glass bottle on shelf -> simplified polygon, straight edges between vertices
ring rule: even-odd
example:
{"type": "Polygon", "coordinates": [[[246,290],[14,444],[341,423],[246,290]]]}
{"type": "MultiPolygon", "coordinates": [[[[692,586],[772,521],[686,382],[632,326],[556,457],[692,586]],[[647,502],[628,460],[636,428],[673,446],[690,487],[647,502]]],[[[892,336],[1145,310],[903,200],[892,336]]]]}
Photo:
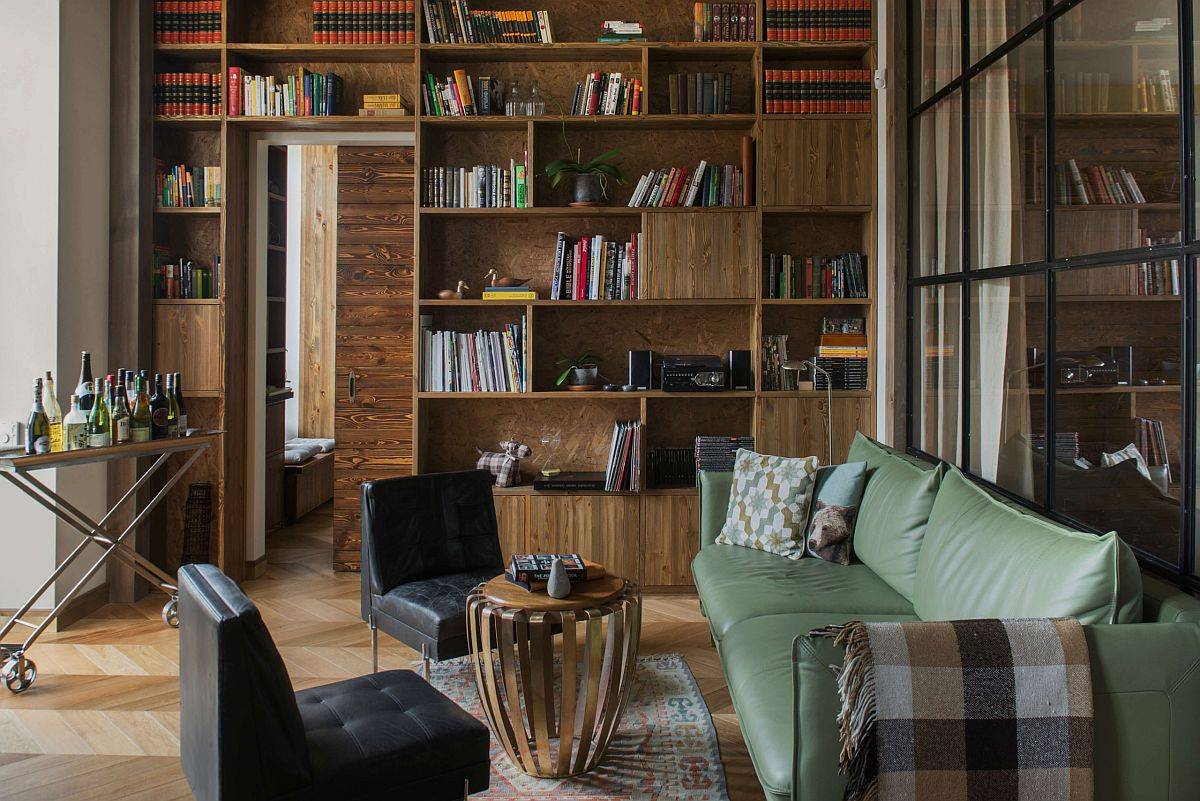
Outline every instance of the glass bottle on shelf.
{"type": "Polygon", "coordinates": [[[541,91],[538,81],[534,79],[531,86],[530,91],[526,105],[526,114],[533,116],[541,116],[545,114],[546,109],[545,98],[541,91]]]}
{"type": "Polygon", "coordinates": [[[518,80],[513,79],[509,87],[505,100],[505,112],[506,116],[520,116],[525,114],[525,103],[522,91],[518,80]]]}
{"type": "Polygon", "coordinates": [[[32,407],[27,421],[26,442],[25,452],[30,455],[37,454],[46,454],[51,452],[51,444],[49,423],[43,405],[42,397],[43,391],[42,378],[37,378],[34,383],[32,407]]]}
{"type": "Polygon", "coordinates": [[[70,410],[63,420],[63,433],[65,450],[78,450],[87,448],[89,443],[88,434],[88,417],[81,409],[78,395],[72,394],[70,400],[70,410]]]}
{"type": "Polygon", "coordinates": [[[52,371],[46,371],[42,387],[42,404],[48,420],[50,434],[51,452],[59,452],[65,450],[62,429],[62,410],[57,398],[52,371]]]}
{"type": "Polygon", "coordinates": [[[113,444],[112,437],[110,413],[106,399],[106,388],[101,381],[97,380],[95,388],[93,403],[89,415],[88,427],[89,447],[106,447],[113,444]]]}
{"type": "Polygon", "coordinates": [[[131,441],[136,442],[142,442],[151,440],[152,416],[149,397],[146,391],[144,378],[139,375],[134,379],[135,385],[135,400],[131,413],[130,427],[131,431],[131,441]]]}

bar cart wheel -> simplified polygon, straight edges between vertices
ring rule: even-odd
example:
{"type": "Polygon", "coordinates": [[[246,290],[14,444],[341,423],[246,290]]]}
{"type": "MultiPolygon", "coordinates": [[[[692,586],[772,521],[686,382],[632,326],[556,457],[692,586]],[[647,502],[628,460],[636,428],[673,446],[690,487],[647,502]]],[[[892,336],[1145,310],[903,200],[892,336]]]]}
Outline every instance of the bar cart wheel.
{"type": "Polygon", "coordinates": [[[32,660],[26,658],[22,652],[14,652],[4,664],[2,671],[4,680],[8,689],[15,694],[20,693],[30,688],[33,684],[37,675],[36,663],[32,660]]]}
{"type": "Polygon", "coordinates": [[[178,595],[172,595],[162,609],[161,616],[164,623],[170,627],[175,629],[179,629],[178,608],[178,595]]]}

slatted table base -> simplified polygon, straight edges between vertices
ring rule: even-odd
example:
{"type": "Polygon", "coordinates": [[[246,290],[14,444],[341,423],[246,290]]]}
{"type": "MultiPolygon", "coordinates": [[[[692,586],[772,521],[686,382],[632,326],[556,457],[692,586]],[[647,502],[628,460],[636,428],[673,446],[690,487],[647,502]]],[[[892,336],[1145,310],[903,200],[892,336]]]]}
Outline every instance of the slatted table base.
{"type": "Polygon", "coordinates": [[[621,595],[606,605],[575,611],[531,611],[494,605],[483,594],[482,585],[471,593],[467,602],[468,635],[479,693],[488,721],[511,762],[526,774],[546,778],[571,776],[592,771],[603,757],[617,729],[629,694],[636,665],[641,623],[641,599],[639,586],[629,581],[621,595]]]}

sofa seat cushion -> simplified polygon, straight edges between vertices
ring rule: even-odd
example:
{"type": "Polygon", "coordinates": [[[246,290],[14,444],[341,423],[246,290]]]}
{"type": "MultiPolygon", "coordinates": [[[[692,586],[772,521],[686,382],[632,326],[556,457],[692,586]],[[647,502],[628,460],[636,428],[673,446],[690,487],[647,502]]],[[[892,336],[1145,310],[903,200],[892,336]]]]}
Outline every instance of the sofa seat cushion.
{"type": "Polygon", "coordinates": [[[495,577],[499,571],[495,568],[485,568],[401,584],[382,596],[375,604],[381,611],[435,641],[446,641],[466,637],[465,609],[467,596],[474,587],[495,577]]]}
{"type": "Polygon", "coordinates": [[[795,560],[738,546],[714,544],[704,547],[693,560],[692,569],[701,603],[708,617],[715,637],[720,640],[734,624],[758,616],[805,612],[835,612],[894,614],[913,614],[912,605],[863,564],[840,565],[813,558],[795,560]]]}
{"type": "MultiPolygon", "coordinates": [[[[734,707],[759,780],[770,796],[790,800],[793,780],[793,761],[796,753],[794,731],[793,640],[815,628],[854,620],[877,621],[902,621],[915,619],[911,614],[873,615],[830,611],[821,613],[778,614],[752,618],[733,625],[720,644],[721,657],[734,707]]],[[[801,746],[807,746],[811,738],[813,759],[804,758],[805,784],[829,788],[818,795],[797,796],[803,801],[841,798],[844,784],[838,774],[837,690],[830,670],[827,685],[813,694],[813,703],[821,708],[800,708],[801,746]],[[828,757],[822,761],[816,758],[817,753],[828,757]],[[820,702],[827,695],[827,705],[820,702]]],[[[826,683],[819,675],[816,680],[826,683]]]]}
{"type": "Polygon", "coordinates": [[[324,787],[331,795],[312,793],[312,797],[358,798],[409,786],[421,786],[422,780],[433,779],[445,773],[464,772],[489,764],[489,729],[412,671],[399,670],[377,673],[300,691],[295,694],[307,740],[313,771],[314,790],[324,787]]]}

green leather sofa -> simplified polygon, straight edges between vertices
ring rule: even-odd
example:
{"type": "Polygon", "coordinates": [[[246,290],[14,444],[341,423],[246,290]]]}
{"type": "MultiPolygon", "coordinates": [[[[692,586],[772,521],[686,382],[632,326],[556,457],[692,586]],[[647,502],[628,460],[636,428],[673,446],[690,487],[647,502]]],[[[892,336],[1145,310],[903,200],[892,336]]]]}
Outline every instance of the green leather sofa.
{"type": "Polygon", "coordinates": [[[847,462],[867,461],[868,477],[855,531],[855,564],[841,566],[810,557],[794,560],[742,547],[714,543],[726,515],[731,473],[700,474],[700,550],[691,565],[699,596],[720,656],[732,699],[756,772],[769,800],[839,801],[845,785],[838,774],[837,699],[835,676],[843,655],[829,640],[805,637],[812,628],[854,619],[872,621],[1071,615],[1084,624],[1091,655],[1095,722],[1095,798],[1099,801],[1177,801],[1200,798],[1200,601],[1140,572],[1130,550],[1113,535],[1098,537],[1066,529],[983,491],[952,467],[924,462],[857,435],[847,462]]]}

